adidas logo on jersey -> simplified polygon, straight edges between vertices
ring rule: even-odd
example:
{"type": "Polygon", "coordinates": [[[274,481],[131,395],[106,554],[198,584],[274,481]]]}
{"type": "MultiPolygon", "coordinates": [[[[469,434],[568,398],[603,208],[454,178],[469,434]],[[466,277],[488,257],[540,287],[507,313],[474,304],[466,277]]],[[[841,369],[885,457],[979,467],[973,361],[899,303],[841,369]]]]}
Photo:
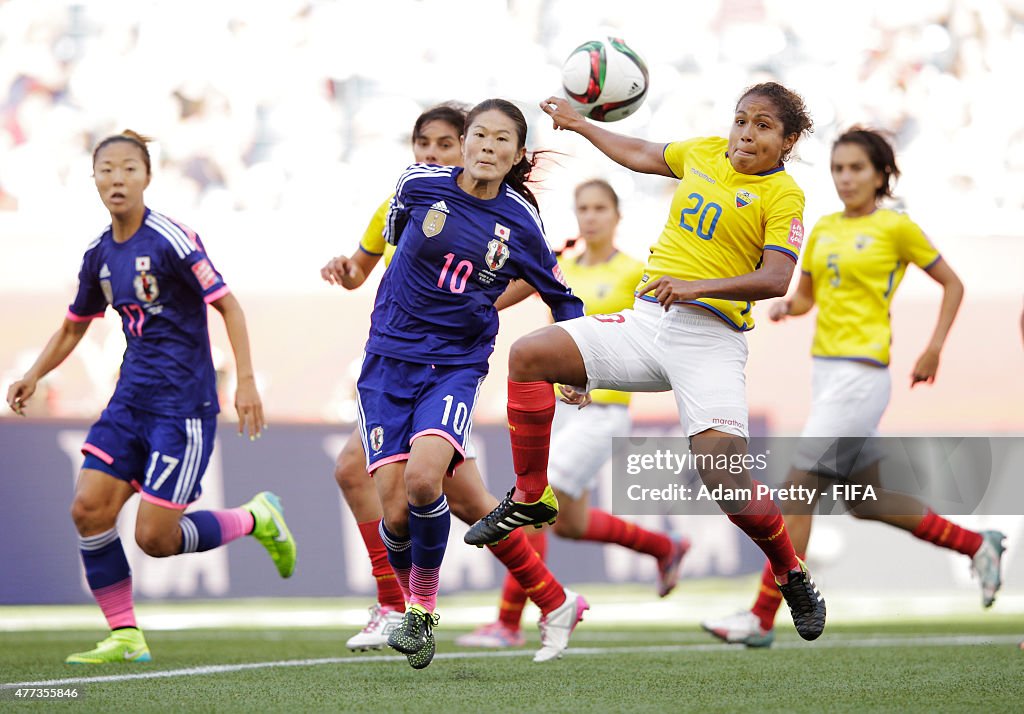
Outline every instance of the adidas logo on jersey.
{"type": "Polygon", "coordinates": [[[102,279],[109,278],[111,274],[107,264],[104,263],[99,273],[99,278],[102,279]]]}
{"type": "Polygon", "coordinates": [[[431,210],[435,210],[443,212],[447,214],[449,211],[444,201],[442,200],[435,203],[431,206],[431,210]]]}

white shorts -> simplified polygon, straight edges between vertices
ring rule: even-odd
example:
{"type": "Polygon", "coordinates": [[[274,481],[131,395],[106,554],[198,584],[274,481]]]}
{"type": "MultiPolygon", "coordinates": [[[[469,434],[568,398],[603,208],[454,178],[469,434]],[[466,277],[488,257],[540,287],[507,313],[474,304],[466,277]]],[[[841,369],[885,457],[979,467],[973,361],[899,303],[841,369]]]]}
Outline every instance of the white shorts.
{"type": "Polygon", "coordinates": [[[679,410],[681,426],[688,437],[711,429],[748,437],[748,416],[744,372],[748,351],[746,337],[701,307],[674,304],[667,312],[659,304],[637,299],[633,308],[609,315],[594,315],[556,323],[567,331],[580,349],[588,376],[587,389],[605,388],[634,392],[673,391],[679,410]]]}
{"type": "MultiPolygon", "coordinates": [[[[810,414],[801,434],[801,444],[794,466],[808,471],[817,463],[825,446],[832,443],[830,439],[841,437],[876,437],[878,425],[890,399],[891,377],[888,369],[852,360],[815,358],[812,363],[812,405],[810,414]]],[[[847,465],[848,470],[860,470],[882,457],[874,439],[866,443],[867,448],[857,456],[855,465],[847,465]]]]}
{"type": "Polygon", "coordinates": [[[596,483],[601,469],[612,456],[613,438],[629,436],[631,429],[631,421],[627,404],[592,404],[582,409],[559,401],[556,406],[556,413],[552,428],[548,473],[549,483],[555,488],[577,499],[589,491],[596,483]]]}

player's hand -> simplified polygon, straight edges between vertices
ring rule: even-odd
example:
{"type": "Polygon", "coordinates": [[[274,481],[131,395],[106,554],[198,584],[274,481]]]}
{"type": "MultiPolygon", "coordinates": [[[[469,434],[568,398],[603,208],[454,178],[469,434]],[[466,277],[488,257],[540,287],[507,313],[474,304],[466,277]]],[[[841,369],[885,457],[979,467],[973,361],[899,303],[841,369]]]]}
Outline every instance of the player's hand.
{"type": "Polygon", "coordinates": [[[322,279],[333,285],[343,285],[344,279],[356,277],[356,267],[352,260],[346,256],[338,256],[330,260],[320,271],[322,279]]]}
{"type": "Polygon", "coordinates": [[[576,388],[569,385],[558,385],[558,389],[561,394],[560,399],[564,403],[577,406],[580,410],[592,403],[592,397],[590,393],[576,388]]]}
{"type": "Polygon", "coordinates": [[[23,409],[26,402],[34,393],[36,389],[36,381],[24,378],[11,383],[7,395],[7,402],[13,412],[20,416],[24,416],[23,409]]]}
{"type": "Polygon", "coordinates": [[[248,377],[240,380],[237,386],[235,400],[235,406],[238,416],[238,434],[243,435],[247,430],[250,440],[254,440],[260,437],[262,431],[266,426],[261,400],[253,377],[248,377]]]}
{"type": "Polygon", "coordinates": [[[780,300],[775,302],[770,306],[769,313],[769,319],[774,322],[784,321],[790,312],[791,306],[790,300],[780,300]]]}
{"type": "Polygon", "coordinates": [[[552,96],[540,103],[540,108],[553,120],[553,128],[574,131],[586,123],[586,119],[575,110],[567,99],[560,97],[552,96]]]}
{"type": "Polygon", "coordinates": [[[697,289],[698,281],[687,281],[667,276],[663,276],[645,285],[637,294],[641,296],[651,292],[666,311],[676,302],[685,302],[695,300],[701,296],[697,289]]]}
{"type": "Polygon", "coordinates": [[[939,364],[939,360],[940,354],[938,350],[928,349],[918,359],[912,372],[911,389],[918,383],[923,382],[929,384],[934,382],[939,364]]]}

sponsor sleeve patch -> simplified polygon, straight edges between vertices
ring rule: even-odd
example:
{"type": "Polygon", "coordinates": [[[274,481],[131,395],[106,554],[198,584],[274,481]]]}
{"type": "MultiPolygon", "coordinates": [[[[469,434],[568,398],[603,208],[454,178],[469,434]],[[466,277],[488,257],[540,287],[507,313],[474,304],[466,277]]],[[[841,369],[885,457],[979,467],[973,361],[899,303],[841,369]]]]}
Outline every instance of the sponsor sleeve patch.
{"type": "Polygon", "coordinates": [[[787,242],[794,247],[799,248],[802,246],[804,235],[804,228],[802,223],[799,218],[792,218],[787,242]]]}
{"type": "Polygon", "coordinates": [[[219,277],[208,260],[204,258],[191,266],[191,270],[204,291],[215,285],[219,281],[219,277]]]}

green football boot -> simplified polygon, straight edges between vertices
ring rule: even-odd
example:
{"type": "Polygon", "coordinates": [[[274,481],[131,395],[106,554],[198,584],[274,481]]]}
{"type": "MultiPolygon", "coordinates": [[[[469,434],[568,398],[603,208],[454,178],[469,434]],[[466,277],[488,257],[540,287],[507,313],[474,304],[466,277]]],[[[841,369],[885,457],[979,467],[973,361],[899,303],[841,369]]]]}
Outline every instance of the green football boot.
{"type": "Polygon", "coordinates": [[[122,628],[112,632],[110,636],[97,644],[96,649],[72,654],[65,659],[66,664],[91,664],[148,662],[152,660],[151,654],[141,631],[136,628],[122,628]]]}
{"type": "Polygon", "coordinates": [[[241,506],[251,512],[254,518],[254,527],[251,535],[260,542],[270,555],[281,576],[286,579],[293,574],[296,566],[296,543],[285,522],[283,514],[283,508],[278,497],[269,491],[257,493],[248,503],[241,506]]]}

